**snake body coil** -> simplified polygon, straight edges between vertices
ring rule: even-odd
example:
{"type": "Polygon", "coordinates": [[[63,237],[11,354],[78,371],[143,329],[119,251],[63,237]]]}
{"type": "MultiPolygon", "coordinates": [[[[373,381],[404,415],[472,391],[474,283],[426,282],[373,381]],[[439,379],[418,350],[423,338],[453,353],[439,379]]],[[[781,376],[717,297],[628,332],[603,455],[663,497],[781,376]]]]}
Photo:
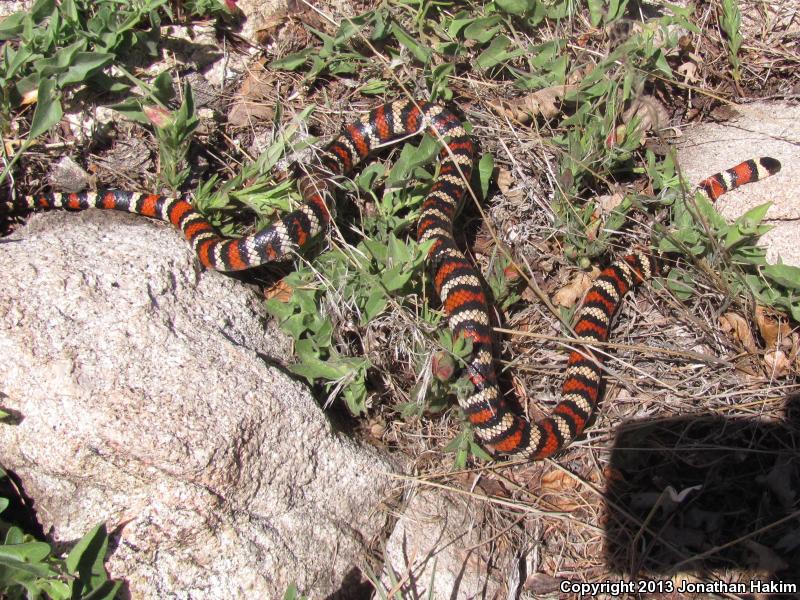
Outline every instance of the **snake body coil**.
{"type": "MultiPolygon", "coordinates": [[[[419,242],[432,241],[427,260],[434,285],[446,312],[452,334],[473,340],[473,351],[465,370],[475,390],[459,402],[481,441],[500,455],[539,459],[555,454],[582,433],[593,413],[600,395],[603,356],[580,344],[570,353],[560,402],[549,417],[533,424],[517,414],[500,393],[493,364],[492,332],[487,301],[476,269],[457,247],[453,237],[453,219],[463,199],[474,161],[474,143],[456,116],[436,103],[406,100],[380,106],[360,120],[347,126],[325,151],[321,162],[297,183],[305,202],[301,207],[265,229],[239,239],[223,238],[187,200],[119,191],[55,194],[26,198],[26,208],[116,209],[168,221],[182,231],[204,266],[223,271],[238,271],[281,259],[302,248],[327,227],[331,218],[332,177],[349,173],[377,147],[426,130],[445,142],[440,153],[440,173],[424,202],[417,230],[419,242]]],[[[651,255],[637,251],[618,260],[603,271],[587,294],[573,329],[579,340],[588,344],[607,341],[612,320],[626,293],[653,273],[656,263],[651,255]]],[[[781,165],[772,158],[760,158],[708,178],[699,185],[698,189],[713,201],[724,192],[775,173],[781,165]]]]}

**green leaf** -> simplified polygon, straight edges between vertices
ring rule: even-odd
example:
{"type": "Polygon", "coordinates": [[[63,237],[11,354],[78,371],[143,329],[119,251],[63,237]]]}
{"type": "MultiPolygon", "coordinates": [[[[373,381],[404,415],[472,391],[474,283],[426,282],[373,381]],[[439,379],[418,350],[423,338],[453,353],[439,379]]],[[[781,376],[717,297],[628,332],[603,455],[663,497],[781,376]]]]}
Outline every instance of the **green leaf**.
{"type": "Polygon", "coordinates": [[[492,39],[500,27],[502,19],[499,15],[481,18],[475,20],[464,29],[464,35],[466,39],[474,40],[480,43],[484,43],[492,39]]]}
{"type": "Polygon", "coordinates": [[[763,266],[760,270],[763,275],[776,283],[785,287],[790,290],[800,290],[800,268],[788,265],[780,264],[763,266]]]}
{"type": "Polygon", "coordinates": [[[687,274],[683,272],[680,272],[676,269],[672,269],[669,274],[666,281],[667,287],[675,296],[681,300],[688,300],[694,293],[694,289],[686,283],[685,279],[687,274]]]}
{"type": "Polygon", "coordinates": [[[289,371],[306,378],[309,383],[312,383],[316,380],[336,381],[347,375],[350,370],[345,366],[329,361],[324,361],[318,358],[304,357],[303,362],[289,366],[289,371]]]}
{"type": "Polygon", "coordinates": [[[16,544],[8,544],[0,545],[0,558],[8,560],[17,560],[24,563],[37,563],[42,561],[50,555],[51,550],[50,545],[44,542],[32,541],[34,542],[28,542],[16,544]]]}
{"type": "Polygon", "coordinates": [[[596,27],[601,23],[604,11],[604,0],[587,0],[587,2],[590,18],[590,22],[592,27],[596,27]]]}
{"type": "Polygon", "coordinates": [[[431,58],[431,51],[415,40],[401,25],[396,22],[392,22],[391,27],[391,31],[401,45],[407,48],[417,60],[423,64],[428,64],[431,58]]]}
{"type": "Polygon", "coordinates": [[[471,453],[482,461],[491,462],[494,460],[492,456],[487,453],[481,446],[473,441],[469,441],[469,449],[471,453]]]}
{"type": "Polygon", "coordinates": [[[469,11],[460,11],[451,19],[447,27],[447,33],[449,37],[456,38],[463,29],[475,21],[476,19],[469,11]]]}
{"type": "Polygon", "coordinates": [[[345,402],[349,410],[355,417],[366,413],[366,399],[367,395],[366,386],[364,381],[365,373],[360,371],[358,378],[347,386],[344,391],[344,396],[345,402]]]}
{"type": "Polygon", "coordinates": [[[63,86],[68,84],[84,82],[95,72],[109,64],[114,60],[115,55],[107,53],[91,52],[78,52],[74,56],[68,69],[65,73],[59,75],[58,80],[59,85],[63,86]]]}
{"type": "Polygon", "coordinates": [[[411,271],[404,265],[399,265],[386,270],[381,277],[381,282],[388,292],[395,292],[402,289],[406,285],[413,275],[413,271],[411,271]]]}
{"type": "Polygon", "coordinates": [[[532,11],[535,7],[536,3],[535,0],[495,0],[494,3],[500,10],[507,13],[520,16],[532,11]]]}
{"type": "Polygon", "coordinates": [[[466,444],[465,436],[467,435],[466,431],[463,431],[455,437],[444,447],[443,451],[447,453],[454,452],[464,445],[466,444]]]}
{"type": "Polygon", "coordinates": [[[283,597],[283,600],[302,600],[303,597],[299,594],[296,584],[291,584],[286,590],[283,597]]]}
{"type": "Polygon", "coordinates": [[[0,20],[0,41],[13,40],[23,29],[24,24],[23,22],[28,15],[26,11],[20,11],[7,16],[4,19],[0,20]]]}
{"type": "Polygon", "coordinates": [[[37,583],[38,587],[52,600],[69,600],[72,596],[71,587],[64,582],[54,579],[40,579],[37,583]]]}
{"type": "Polygon", "coordinates": [[[156,99],[165,105],[175,97],[175,90],[172,77],[168,71],[163,71],[157,76],[153,82],[153,94],[156,99]]]}
{"type": "Polygon", "coordinates": [[[479,162],[477,171],[478,173],[480,188],[480,199],[483,200],[487,198],[492,176],[494,169],[494,163],[492,153],[485,153],[481,158],[479,162]]]}
{"type": "Polygon", "coordinates": [[[65,559],[65,565],[69,573],[76,575],[86,589],[96,589],[108,580],[104,565],[106,555],[108,547],[108,538],[104,522],[100,523],[87,532],[76,544],[65,559]]]}
{"type": "Polygon", "coordinates": [[[305,64],[314,50],[310,48],[307,48],[302,51],[290,54],[280,59],[274,60],[268,66],[273,69],[287,70],[292,71],[297,69],[305,64]]]}
{"type": "Polygon", "coordinates": [[[476,61],[477,66],[483,69],[487,69],[513,57],[515,54],[506,50],[511,43],[510,39],[504,35],[499,35],[493,39],[489,46],[479,55],[476,61]]]}
{"type": "Polygon", "coordinates": [[[25,576],[42,577],[46,577],[53,574],[49,566],[45,563],[40,562],[32,563],[21,561],[17,559],[5,556],[5,553],[0,552],[0,573],[5,569],[19,572],[20,575],[11,574],[9,579],[16,579],[25,576]]]}
{"type": "Polygon", "coordinates": [[[373,319],[383,312],[387,304],[387,300],[384,291],[379,289],[373,289],[368,298],[364,306],[362,324],[365,324],[373,319]]]}
{"type": "Polygon", "coordinates": [[[360,87],[359,90],[362,94],[367,95],[379,95],[387,93],[388,89],[388,86],[386,81],[379,79],[369,81],[360,87]]]}
{"type": "Polygon", "coordinates": [[[4,543],[7,545],[15,545],[24,543],[26,541],[24,532],[20,528],[16,526],[10,526],[7,532],[4,543]]]}
{"type": "Polygon", "coordinates": [[[51,79],[46,79],[41,81],[38,92],[37,105],[33,115],[28,140],[32,140],[37,137],[47,132],[48,130],[59,122],[63,114],[62,107],[58,96],[55,91],[55,82],[51,79]]]}

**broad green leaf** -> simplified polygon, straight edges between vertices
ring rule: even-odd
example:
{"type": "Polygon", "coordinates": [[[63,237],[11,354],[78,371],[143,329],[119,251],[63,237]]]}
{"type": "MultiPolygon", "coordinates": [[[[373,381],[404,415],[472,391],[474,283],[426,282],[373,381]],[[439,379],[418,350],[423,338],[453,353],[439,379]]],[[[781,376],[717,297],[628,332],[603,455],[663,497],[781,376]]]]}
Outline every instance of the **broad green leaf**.
{"type": "Polygon", "coordinates": [[[483,461],[490,462],[494,460],[487,452],[476,443],[473,441],[469,441],[469,449],[471,453],[479,459],[483,461]]]}
{"type": "Polygon", "coordinates": [[[175,90],[172,77],[168,71],[163,71],[157,76],[153,82],[153,94],[157,100],[166,105],[169,101],[173,99],[175,95],[175,90]]]}
{"type": "Polygon", "coordinates": [[[431,57],[431,51],[416,40],[397,22],[391,23],[391,31],[401,45],[407,48],[417,60],[423,64],[428,64],[431,57]]]}
{"type": "Polygon", "coordinates": [[[360,87],[359,90],[362,94],[367,95],[379,95],[387,93],[388,87],[387,82],[383,80],[377,79],[368,82],[360,87]]]}
{"type": "Polygon", "coordinates": [[[477,66],[483,69],[487,69],[501,63],[514,55],[506,50],[511,43],[510,39],[504,35],[499,35],[493,39],[489,46],[479,55],[476,61],[477,66]]]}
{"type": "Polygon", "coordinates": [[[12,574],[10,578],[14,579],[21,578],[22,576],[45,577],[54,574],[46,563],[39,562],[33,563],[24,562],[14,558],[5,556],[4,553],[0,552],[0,574],[5,569],[20,572],[21,575],[12,574]]]}
{"type": "Polygon", "coordinates": [[[21,544],[25,542],[25,535],[21,528],[15,526],[11,526],[6,533],[6,535],[4,543],[7,545],[14,545],[21,544]]]}
{"type": "Polygon", "coordinates": [[[520,16],[526,14],[534,9],[536,4],[536,0],[495,0],[494,4],[504,12],[520,16]]]}
{"type": "Polygon", "coordinates": [[[456,38],[463,29],[478,19],[470,12],[466,11],[461,11],[454,16],[454,17],[447,26],[447,34],[452,38],[456,38]]]}
{"type": "Polygon", "coordinates": [[[41,81],[38,92],[37,105],[33,115],[28,140],[32,140],[46,132],[60,121],[63,112],[60,101],[55,91],[55,82],[51,79],[46,79],[41,81]]]}
{"type": "Polygon", "coordinates": [[[114,54],[94,52],[77,52],[74,57],[67,71],[58,76],[58,81],[61,86],[74,83],[80,83],[85,81],[90,75],[109,64],[115,59],[114,54]]]}
{"type": "Polygon", "coordinates": [[[320,379],[328,381],[336,381],[347,375],[350,370],[347,367],[332,361],[324,361],[318,358],[308,356],[300,363],[289,366],[289,370],[298,375],[305,377],[311,383],[320,379]]]}
{"type": "Polygon", "coordinates": [[[104,522],[100,523],[87,532],[76,544],[65,559],[65,565],[69,573],[76,575],[87,590],[97,588],[108,580],[104,565],[106,555],[108,547],[108,538],[104,522]]]}
{"type": "Polygon", "coordinates": [[[500,16],[496,15],[494,16],[481,18],[475,20],[464,29],[464,38],[474,40],[481,43],[484,43],[492,39],[500,27],[502,20],[500,16]]]}
{"type": "Polygon", "coordinates": [[[788,265],[779,264],[767,265],[760,269],[764,276],[790,290],[800,290],[800,268],[788,265]]]}
{"type": "Polygon", "coordinates": [[[358,416],[366,413],[366,400],[367,394],[365,382],[364,383],[365,373],[360,368],[359,377],[355,380],[348,384],[344,391],[344,399],[349,411],[355,416],[358,416]]]}
{"type": "Polygon", "coordinates": [[[50,555],[51,550],[50,545],[44,542],[33,541],[17,544],[8,544],[0,545],[0,557],[9,560],[17,560],[24,563],[38,563],[50,555]]]}
{"type": "Polygon", "coordinates": [[[122,585],[121,581],[113,582],[115,581],[106,581],[94,588],[89,593],[82,596],[80,600],[115,600],[118,596],[119,591],[122,585]]]}
{"type": "Polygon", "coordinates": [[[20,11],[7,16],[4,19],[0,20],[0,41],[4,41],[13,39],[22,31],[24,19],[29,15],[24,11],[20,11]]]}
{"type": "Polygon", "coordinates": [[[597,27],[601,22],[603,17],[604,11],[604,0],[587,0],[587,2],[590,18],[590,22],[593,27],[597,27]]]}
{"type": "Polygon", "coordinates": [[[387,300],[383,290],[377,289],[373,289],[368,298],[364,306],[364,312],[362,322],[363,325],[372,320],[382,313],[386,306],[387,300]]]}
{"type": "Polygon", "coordinates": [[[38,587],[52,600],[69,600],[72,596],[71,587],[64,582],[54,579],[40,579],[37,583],[38,587]]]}
{"type": "Polygon", "coordinates": [[[492,153],[485,153],[481,158],[479,162],[477,172],[478,172],[480,187],[480,196],[481,200],[485,200],[488,196],[488,192],[494,168],[494,163],[492,153]]]}
{"type": "Polygon", "coordinates": [[[304,65],[307,61],[309,57],[313,52],[313,49],[308,48],[298,52],[290,54],[281,59],[278,59],[270,63],[269,67],[273,69],[277,69],[293,71],[304,65]]]}

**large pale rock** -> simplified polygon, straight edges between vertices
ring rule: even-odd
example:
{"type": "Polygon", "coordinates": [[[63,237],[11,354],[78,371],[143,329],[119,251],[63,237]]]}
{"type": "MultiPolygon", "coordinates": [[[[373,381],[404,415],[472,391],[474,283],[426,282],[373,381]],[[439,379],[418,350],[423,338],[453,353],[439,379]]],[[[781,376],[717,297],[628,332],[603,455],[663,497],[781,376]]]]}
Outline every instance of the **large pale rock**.
{"type": "Polygon", "coordinates": [[[731,167],[744,160],[755,157],[770,156],[781,161],[782,171],[762,182],[740,188],[723,196],[719,201],[719,212],[731,221],[751,209],[767,202],[774,203],[767,213],[765,222],[773,226],[772,230],[762,237],[760,243],[767,248],[767,260],[772,263],[782,260],[786,264],[800,266],[800,197],[797,192],[800,184],[800,107],[786,104],[761,102],[734,107],[741,115],[728,123],[706,123],[688,130],[678,146],[678,157],[684,178],[693,184],[708,176],[731,167]]]}
{"type": "Polygon", "coordinates": [[[0,405],[18,412],[22,420],[18,425],[0,424],[0,464],[15,471],[35,503],[39,519],[56,540],[74,540],[96,523],[104,520],[118,535],[109,566],[113,576],[125,578],[134,598],[277,598],[292,581],[319,598],[340,589],[345,578],[366,554],[365,547],[384,527],[385,514],[376,509],[386,493],[391,465],[374,451],[333,432],[329,421],[305,388],[270,363],[289,354],[287,342],[274,331],[264,334],[264,313],[254,293],[241,283],[218,273],[201,271],[186,243],[169,227],[140,218],[92,211],[79,214],[55,213],[37,216],[0,245],[0,405]]]}

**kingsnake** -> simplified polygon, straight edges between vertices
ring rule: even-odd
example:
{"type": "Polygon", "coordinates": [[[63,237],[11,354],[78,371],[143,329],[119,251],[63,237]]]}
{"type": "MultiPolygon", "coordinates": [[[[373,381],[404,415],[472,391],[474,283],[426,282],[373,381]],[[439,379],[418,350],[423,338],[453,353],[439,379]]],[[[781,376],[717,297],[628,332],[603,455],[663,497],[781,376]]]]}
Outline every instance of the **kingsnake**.
{"type": "MultiPolygon", "coordinates": [[[[453,237],[453,219],[463,199],[473,165],[474,143],[456,116],[438,104],[422,101],[404,100],[380,106],[355,123],[348,124],[324,152],[320,163],[299,179],[298,187],[305,201],[301,207],[265,229],[239,239],[226,239],[217,234],[211,224],[184,199],[117,191],[53,194],[26,198],[24,208],[111,209],[126,211],[167,221],[182,231],[204,266],[223,271],[238,271],[281,259],[302,248],[329,225],[331,214],[328,203],[333,195],[333,177],[348,174],[376,148],[426,130],[446,142],[440,151],[440,172],[423,204],[417,230],[418,242],[432,241],[427,260],[435,289],[443,305],[454,337],[462,336],[471,340],[473,350],[465,371],[475,390],[458,400],[482,443],[499,455],[541,460],[561,450],[582,433],[600,396],[603,356],[580,344],[569,354],[561,400],[549,417],[533,423],[518,415],[500,393],[493,364],[492,333],[488,305],[477,270],[458,248],[453,237]]],[[[578,339],[589,344],[608,340],[611,321],[627,292],[655,272],[655,259],[646,252],[634,252],[607,266],[587,293],[573,329],[578,339]]],[[[712,201],[731,189],[778,172],[781,163],[771,157],[748,161],[702,181],[697,189],[712,201]]]]}

